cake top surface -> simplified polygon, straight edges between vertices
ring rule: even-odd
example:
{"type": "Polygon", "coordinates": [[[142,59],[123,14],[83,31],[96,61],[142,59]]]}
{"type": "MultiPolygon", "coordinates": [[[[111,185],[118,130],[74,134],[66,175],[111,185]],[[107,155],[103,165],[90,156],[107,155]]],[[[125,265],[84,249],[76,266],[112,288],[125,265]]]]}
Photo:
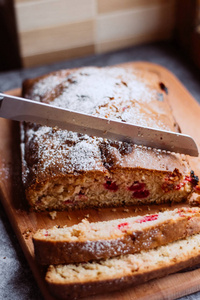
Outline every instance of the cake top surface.
{"type": "Polygon", "coordinates": [[[142,73],[132,69],[126,69],[118,67],[108,68],[102,68],[86,67],[69,73],[62,71],[58,73],[53,73],[46,77],[41,78],[40,80],[35,82],[30,96],[34,100],[43,102],[60,107],[80,112],[108,118],[156,128],[161,128],[167,130],[173,130],[174,126],[171,122],[171,118],[166,116],[166,109],[170,111],[168,106],[165,105],[164,96],[159,90],[159,82],[155,80],[155,74],[152,74],[150,80],[141,75],[142,73]]]}
{"type": "MultiPolygon", "coordinates": [[[[58,71],[42,77],[25,81],[23,88],[23,96],[31,99],[81,112],[140,125],[175,131],[176,129],[176,124],[171,112],[171,109],[168,103],[166,91],[162,90],[157,74],[149,72],[142,72],[131,67],[114,67],[102,68],[86,67],[79,69],[58,71]]],[[[170,154],[162,151],[135,146],[120,142],[115,143],[102,139],[58,129],[32,124],[25,124],[22,139],[22,153],[24,168],[24,182],[30,182],[30,178],[34,177],[38,180],[44,180],[55,175],[70,173],[75,173],[91,171],[97,171],[106,173],[109,168],[121,167],[128,168],[145,168],[164,171],[172,171],[177,168],[185,172],[186,164],[179,154],[170,154]],[[112,163],[108,162],[108,157],[112,159],[112,163]]]]}

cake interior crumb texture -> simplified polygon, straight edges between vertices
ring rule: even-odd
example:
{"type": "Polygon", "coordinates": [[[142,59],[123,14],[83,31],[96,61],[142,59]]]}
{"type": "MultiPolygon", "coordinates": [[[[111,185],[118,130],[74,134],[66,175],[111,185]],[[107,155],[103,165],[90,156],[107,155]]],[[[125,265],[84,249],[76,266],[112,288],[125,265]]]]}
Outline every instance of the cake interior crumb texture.
{"type": "MultiPolygon", "coordinates": [[[[23,179],[25,186],[27,199],[32,207],[36,210],[61,210],[88,207],[116,206],[146,203],[161,203],[170,201],[179,202],[187,199],[197,181],[190,173],[190,169],[185,156],[122,142],[117,142],[85,135],[64,130],[26,123],[21,125],[21,139],[23,179]]],[[[87,67],[79,69],[58,71],[42,77],[25,81],[23,85],[23,96],[45,103],[85,113],[120,121],[174,131],[179,130],[168,102],[168,93],[171,89],[164,89],[156,73],[139,71],[127,66],[103,68],[87,67]]]]}

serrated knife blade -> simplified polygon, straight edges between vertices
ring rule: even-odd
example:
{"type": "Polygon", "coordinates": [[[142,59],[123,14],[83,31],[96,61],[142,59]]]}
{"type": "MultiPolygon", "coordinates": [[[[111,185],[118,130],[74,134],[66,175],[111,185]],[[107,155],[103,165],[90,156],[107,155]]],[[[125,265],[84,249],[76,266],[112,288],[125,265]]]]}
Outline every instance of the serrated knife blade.
{"type": "Polygon", "coordinates": [[[59,128],[81,133],[113,140],[124,141],[153,148],[190,155],[191,156],[198,156],[198,148],[193,138],[188,135],[162,130],[160,130],[148,127],[140,126],[120,121],[112,120],[69,110],[43,103],[23,98],[0,93],[0,117],[13,120],[30,122],[53,127],[57,126],[59,128]]]}

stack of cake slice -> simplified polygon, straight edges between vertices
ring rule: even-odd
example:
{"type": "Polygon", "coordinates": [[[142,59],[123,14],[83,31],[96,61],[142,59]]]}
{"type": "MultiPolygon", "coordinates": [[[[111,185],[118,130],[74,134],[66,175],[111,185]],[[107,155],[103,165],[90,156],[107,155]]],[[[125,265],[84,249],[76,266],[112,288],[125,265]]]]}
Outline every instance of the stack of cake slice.
{"type": "Polygon", "coordinates": [[[148,280],[169,274],[198,263],[200,258],[200,208],[195,207],[191,208],[185,208],[170,210],[156,214],[113,220],[105,222],[90,223],[85,220],[78,224],[71,227],[55,227],[49,230],[43,229],[37,231],[33,237],[36,258],[40,264],[50,265],[46,275],[46,280],[52,293],[61,299],[73,299],[91,295],[102,292],[110,291],[131,285],[142,283],[148,280]]]}

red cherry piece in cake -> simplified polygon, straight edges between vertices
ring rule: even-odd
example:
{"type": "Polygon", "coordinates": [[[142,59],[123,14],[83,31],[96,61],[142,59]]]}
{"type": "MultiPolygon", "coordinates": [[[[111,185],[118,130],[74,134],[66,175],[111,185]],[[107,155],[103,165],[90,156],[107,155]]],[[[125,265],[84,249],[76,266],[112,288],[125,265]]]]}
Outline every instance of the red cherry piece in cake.
{"type": "Polygon", "coordinates": [[[150,193],[149,192],[148,190],[138,190],[140,191],[136,191],[133,193],[133,197],[136,198],[140,199],[148,197],[150,193]]]}
{"type": "Polygon", "coordinates": [[[189,176],[185,176],[185,180],[189,182],[193,181],[191,180],[193,179],[189,176]]]}
{"type": "Polygon", "coordinates": [[[82,200],[87,200],[88,198],[85,194],[81,193],[79,193],[78,196],[79,199],[82,200]]]}
{"type": "Polygon", "coordinates": [[[185,176],[185,181],[191,182],[191,183],[193,186],[194,187],[198,185],[199,181],[199,177],[194,174],[194,171],[191,171],[190,174],[190,176],[185,176]]]}
{"type": "Polygon", "coordinates": [[[186,184],[182,182],[183,183],[178,183],[180,184],[176,185],[174,189],[177,190],[179,190],[186,184]]]}
{"type": "Polygon", "coordinates": [[[179,212],[179,216],[182,217],[186,217],[186,216],[183,212],[179,212]]]}
{"type": "Polygon", "coordinates": [[[136,221],[137,223],[141,223],[151,221],[157,220],[158,218],[158,214],[153,214],[155,215],[144,216],[143,218],[136,221]]]}
{"type": "Polygon", "coordinates": [[[127,222],[122,223],[118,224],[118,229],[122,230],[123,229],[127,228],[129,225],[129,223],[127,222]]]}
{"type": "Polygon", "coordinates": [[[146,185],[145,183],[141,183],[137,181],[135,181],[128,189],[131,191],[140,191],[145,189],[146,185]]]}
{"type": "Polygon", "coordinates": [[[138,182],[140,181],[136,181],[129,187],[127,188],[131,191],[133,191],[133,196],[134,198],[138,198],[140,199],[148,197],[150,193],[149,192],[146,188],[146,184],[144,183],[138,182]]]}
{"type": "Polygon", "coordinates": [[[117,191],[118,189],[118,187],[115,182],[109,181],[107,181],[104,185],[105,189],[113,191],[117,191]]]}
{"type": "Polygon", "coordinates": [[[65,200],[64,203],[67,204],[71,204],[75,201],[71,200],[65,200]]]}

